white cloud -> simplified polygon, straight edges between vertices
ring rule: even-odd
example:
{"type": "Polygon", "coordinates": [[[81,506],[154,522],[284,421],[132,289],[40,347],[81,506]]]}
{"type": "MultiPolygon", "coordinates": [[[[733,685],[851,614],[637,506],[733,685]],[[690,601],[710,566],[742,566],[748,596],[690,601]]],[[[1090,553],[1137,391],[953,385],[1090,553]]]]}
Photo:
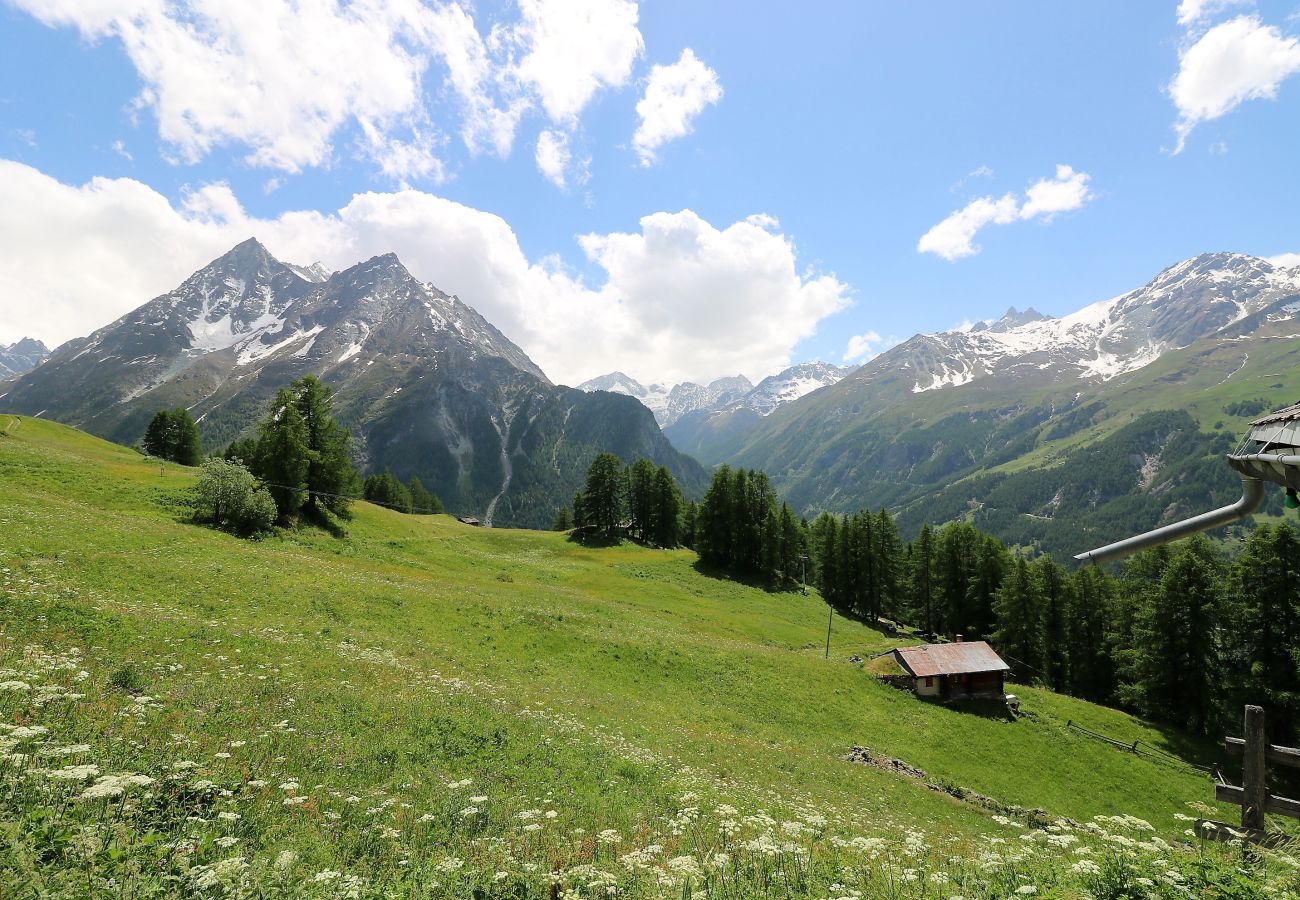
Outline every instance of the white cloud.
{"type": "Polygon", "coordinates": [[[1088,186],[1090,176],[1067,165],[1057,165],[1055,176],[1038,180],[1026,190],[1023,202],[1013,193],[1008,193],[999,198],[988,196],[975,199],[930,228],[917,242],[918,253],[931,253],[951,262],[981,252],[974,240],[979,231],[990,225],[1037,219],[1049,221],[1057,214],[1078,209],[1094,198],[1088,186]]]}
{"type": "Polygon", "coordinates": [[[866,359],[876,355],[880,352],[879,346],[883,340],[877,332],[870,330],[861,334],[850,336],[842,361],[848,363],[866,359]]]}
{"type": "Polygon", "coordinates": [[[502,218],[422,191],[359,193],[337,212],[293,211],[266,220],[250,216],[226,184],[208,185],[188,195],[179,207],[136,180],[97,178],[82,186],[65,185],[29,166],[0,159],[0,243],[9,251],[0,260],[0,342],[31,334],[52,343],[82,335],[177,285],[190,273],[252,234],[280,258],[294,262],[320,260],[337,269],[394,250],[415,275],[463,298],[520,345],[555,379],[572,384],[616,368],[640,377],[704,381],[740,370],[755,379],[788,365],[794,345],[812,333],[821,319],[846,305],[849,288],[831,275],[800,271],[793,244],[770,217],[757,215],[719,229],[689,210],[645,216],[638,232],[582,236],[580,246],[604,274],[600,286],[589,286],[553,258],[527,259],[509,225],[502,218]]]}
{"type": "Polygon", "coordinates": [[[1242,15],[1209,29],[1195,41],[1180,51],[1178,72],[1167,89],[1180,115],[1175,127],[1178,140],[1175,152],[1181,152],[1190,133],[1198,124],[1219,118],[1249,100],[1275,98],[1282,82],[1300,70],[1300,40],[1282,34],[1277,27],[1266,25],[1255,15],[1242,15]]]}
{"type": "Polygon", "coordinates": [[[509,155],[520,119],[536,108],[569,130],[599,90],[626,85],[643,48],[635,0],[519,0],[520,19],[511,24],[496,24],[486,38],[479,32],[467,0],[238,0],[9,0],[50,27],[74,27],[88,40],[118,39],[144,84],[134,106],[154,112],[161,137],[178,159],[194,163],[219,146],[246,147],[249,164],[290,172],[330,164],[341,131],[356,129],[360,154],[396,182],[443,179],[442,133],[458,133],[470,151],[509,155]]]}
{"type": "Polygon", "coordinates": [[[509,76],[532,89],[552,123],[571,125],[600,88],[621,86],[630,79],[633,65],[644,49],[643,38],[637,26],[639,14],[635,0],[518,0],[523,18],[505,43],[520,44],[527,49],[509,76]]]}
{"type": "Polygon", "coordinates": [[[654,162],[656,152],[663,144],[690,134],[693,120],[708,106],[718,103],[724,94],[716,72],[698,59],[690,48],[685,48],[675,64],[653,66],[642,98],[635,107],[640,121],[632,140],[642,164],[648,166],[654,162]]]}
{"type": "Polygon", "coordinates": [[[569,140],[566,134],[550,130],[543,130],[538,137],[535,154],[535,160],[539,170],[555,186],[562,189],[566,188],[566,172],[571,160],[571,153],[569,147],[569,140]]]}
{"type": "Polygon", "coordinates": [[[1181,0],[1177,9],[1177,21],[1180,26],[1189,27],[1196,26],[1204,20],[1229,8],[1236,6],[1253,6],[1253,0],[1181,0]]]}
{"type": "Polygon", "coordinates": [[[119,139],[113,141],[111,148],[116,154],[129,161],[133,161],[133,156],[126,147],[123,141],[119,139]]]}
{"type": "Polygon", "coordinates": [[[1266,261],[1279,268],[1291,268],[1300,266],[1300,253],[1284,253],[1273,256],[1265,257],[1266,261]]]}

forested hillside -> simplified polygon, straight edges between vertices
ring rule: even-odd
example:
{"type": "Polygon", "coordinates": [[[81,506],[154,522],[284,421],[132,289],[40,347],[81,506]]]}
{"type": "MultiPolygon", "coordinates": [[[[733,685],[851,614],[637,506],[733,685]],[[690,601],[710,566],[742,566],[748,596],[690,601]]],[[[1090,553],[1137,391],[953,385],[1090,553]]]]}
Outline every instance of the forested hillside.
{"type": "MultiPolygon", "coordinates": [[[[1016,687],[1028,716],[1014,720],[925,703],[878,681],[848,658],[882,652],[895,639],[836,615],[826,659],[826,606],[815,593],[773,592],[697,572],[692,551],[580,546],[559,534],[468,528],[445,516],[407,516],[358,502],[344,537],[295,528],[251,542],[188,521],[193,472],[37,419],[6,416],[0,426],[0,577],[1,732],[8,765],[0,770],[0,819],[12,823],[0,848],[0,885],[8,895],[116,896],[176,892],[215,897],[268,886],[281,896],[377,896],[383,892],[541,900],[556,890],[638,897],[673,895],[820,898],[853,892],[921,900],[940,882],[972,896],[1004,896],[1024,886],[1069,895],[1175,871],[1194,891],[1229,896],[1241,877],[1230,856],[1182,844],[1189,804],[1211,801],[1211,779],[1180,761],[1222,765],[1217,743],[1030,686],[1016,687]],[[845,759],[854,744],[925,771],[924,779],[845,759]],[[1075,726],[1151,750],[1122,753],[1075,726]],[[1123,836],[1134,855],[1111,859],[1104,850],[1123,836]],[[1080,846],[1096,853],[1097,867],[1078,866],[1080,846]]],[[[1257,877],[1283,891],[1292,871],[1271,858],[1257,877]]]]}

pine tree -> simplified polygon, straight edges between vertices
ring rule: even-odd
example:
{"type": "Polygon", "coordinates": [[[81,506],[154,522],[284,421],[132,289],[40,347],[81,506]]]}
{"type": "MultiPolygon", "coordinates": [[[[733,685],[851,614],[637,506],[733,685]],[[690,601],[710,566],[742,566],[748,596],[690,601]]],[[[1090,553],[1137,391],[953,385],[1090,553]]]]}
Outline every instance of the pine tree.
{"type": "Polygon", "coordinates": [[[1041,600],[1042,618],[1041,624],[1042,642],[1041,668],[1046,684],[1054,691],[1064,693],[1069,685],[1069,662],[1070,624],[1073,617],[1071,586],[1064,569],[1049,556],[1043,554],[1031,565],[1031,575],[1035,590],[1041,600]]]}
{"type": "Polygon", "coordinates": [[[716,469],[710,484],[699,506],[696,522],[695,548],[704,562],[724,568],[730,564],[732,535],[734,482],[730,467],[724,464],[716,469]]]}
{"type": "Polygon", "coordinates": [[[800,581],[805,575],[805,567],[801,563],[807,553],[806,538],[798,520],[794,515],[788,504],[782,502],[779,518],[779,525],[781,536],[782,557],[780,563],[780,577],[785,583],[792,584],[800,581]]]}
{"type": "Polygon", "coordinates": [[[576,491],[571,506],[572,510],[573,524],[576,533],[581,534],[585,528],[589,525],[585,511],[585,499],[581,491],[576,491]]]}
{"type": "Polygon", "coordinates": [[[623,474],[621,462],[617,456],[608,452],[598,454],[589,467],[583,497],[583,512],[585,521],[596,534],[607,540],[618,540],[624,517],[626,479],[623,474]]]}
{"type": "Polygon", "coordinates": [[[429,515],[442,513],[444,509],[438,497],[428,491],[417,476],[412,476],[408,485],[408,489],[411,495],[413,510],[416,514],[425,514],[429,515]]]}
{"type": "Polygon", "coordinates": [[[1290,525],[1282,524],[1275,527],[1261,526],[1254,531],[1233,567],[1231,579],[1231,605],[1225,610],[1234,626],[1225,630],[1231,661],[1229,683],[1233,689],[1222,699],[1231,710],[1239,710],[1244,703],[1256,703],[1265,706],[1271,742],[1289,744],[1300,738],[1300,614],[1300,542],[1290,525]]]}
{"type": "Polygon", "coordinates": [[[697,528],[699,509],[698,504],[692,500],[686,504],[682,518],[682,529],[681,542],[683,546],[693,549],[697,549],[697,528]]]}
{"type": "Polygon", "coordinates": [[[281,388],[272,402],[270,414],[259,424],[254,473],[266,483],[276,503],[280,521],[291,522],[296,517],[306,501],[308,485],[309,455],[307,428],[295,404],[295,396],[289,388],[281,388]]]}
{"type": "Polygon", "coordinates": [[[325,510],[345,518],[348,512],[347,496],[356,490],[357,475],[351,464],[349,452],[350,434],[335,421],[332,410],[333,390],[314,376],[308,374],[289,385],[306,430],[308,454],[307,484],[310,492],[307,503],[309,507],[325,510]]]}
{"type": "Polygon", "coordinates": [[[656,507],[655,485],[656,477],[656,469],[653,463],[645,458],[640,458],[628,469],[626,498],[630,529],[634,538],[643,543],[647,543],[651,540],[654,529],[654,518],[656,507]]]}
{"type": "Polygon", "coordinates": [[[380,474],[372,474],[364,480],[363,495],[366,500],[410,514],[414,505],[411,491],[386,469],[380,474]]]}
{"type": "Polygon", "coordinates": [[[1069,621],[1068,658],[1069,689],[1072,694],[1098,703],[1109,702],[1113,697],[1115,689],[1115,667],[1108,638],[1108,629],[1113,616],[1114,580],[1102,570],[1094,566],[1083,566],[1074,572],[1071,581],[1072,608],[1069,621]]]}
{"type": "Polygon", "coordinates": [[[877,588],[880,609],[883,614],[897,622],[902,616],[900,586],[902,568],[900,536],[896,525],[888,510],[882,507],[878,512],[873,523],[873,538],[877,577],[877,588]]]}
{"type": "Polygon", "coordinates": [[[187,466],[198,466],[203,460],[203,450],[198,428],[187,409],[179,407],[172,410],[163,410],[155,414],[147,427],[142,443],[143,450],[151,455],[187,466]]]}
{"type": "Polygon", "coordinates": [[[681,542],[681,495],[675,480],[666,466],[660,466],[655,474],[653,494],[654,498],[654,513],[652,517],[654,543],[660,547],[671,548],[678,546],[681,542]]]}
{"type": "Polygon", "coordinates": [[[1200,536],[1190,539],[1170,561],[1160,581],[1159,590],[1138,611],[1135,631],[1136,675],[1133,695],[1142,713],[1160,719],[1206,734],[1215,720],[1215,697],[1223,675],[1217,631],[1222,619],[1222,566],[1207,538],[1200,536]]]}
{"type": "Polygon", "coordinates": [[[993,639],[998,652],[1012,663],[1017,680],[1028,683],[1038,680],[1042,667],[1043,646],[1041,601],[1024,557],[1017,557],[1009,567],[994,596],[993,606],[999,625],[993,639]]]}
{"type": "Polygon", "coordinates": [[[568,506],[561,506],[556,515],[553,521],[553,530],[560,532],[568,532],[573,526],[572,518],[568,506]]]}
{"type": "Polygon", "coordinates": [[[908,579],[912,600],[912,613],[926,634],[935,634],[936,620],[935,616],[937,595],[936,586],[936,554],[934,534],[930,526],[926,523],[922,528],[916,540],[909,545],[909,575],[908,579]]]}

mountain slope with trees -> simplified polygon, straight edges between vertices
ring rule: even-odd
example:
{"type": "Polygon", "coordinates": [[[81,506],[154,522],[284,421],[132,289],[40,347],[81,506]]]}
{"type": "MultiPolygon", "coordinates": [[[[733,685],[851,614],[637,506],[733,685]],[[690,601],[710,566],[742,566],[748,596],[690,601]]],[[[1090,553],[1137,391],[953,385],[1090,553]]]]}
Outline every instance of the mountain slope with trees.
{"type": "Polygon", "coordinates": [[[692,445],[706,463],[726,462],[765,470],[799,514],[886,506],[895,511],[905,536],[914,536],[922,524],[965,518],[1015,544],[1037,544],[1063,557],[1236,498],[1236,481],[1221,460],[1252,418],[1300,397],[1300,269],[1280,269],[1263,260],[1234,254],[1208,254],[1172,267],[1143,288],[1059,320],[1015,313],[967,332],[921,335],[883,353],[840,382],[782,407],[726,445],[692,445]]]}
{"type": "MultiPolygon", "coordinates": [[[[287,849],[297,855],[284,877],[297,884],[328,870],[367,880],[477,878],[505,870],[521,897],[547,897],[551,872],[576,880],[586,864],[627,873],[618,858],[672,838],[682,850],[638,856],[657,873],[676,855],[693,855],[698,828],[712,840],[719,803],[781,822],[807,814],[814,863],[789,894],[822,898],[859,856],[830,839],[881,838],[880,852],[900,853],[909,828],[943,836],[937,855],[989,848],[988,838],[1020,835],[994,815],[1029,824],[1034,807],[1084,823],[1097,815],[1140,815],[1169,841],[1180,839],[1185,802],[1212,797],[1210,781],[1190,768],[1116,750],[1066,726],[1066,720],[1199,763],[1219,763],[1218,745],[1030,685],[1015,688],[1032,717],[1010,722],[915,700],[846,660],[880,652],[898,641],[851,619],[834,616],[830,659],[824,659],[827,608],[814,591],[777,593],[699,572],[690,550],[580,546],[557,534],[466,527],[445,516],[408,516],[358,501],[344,539],[313,529],[286,529],[252,542],[190,523],[185,505],[199,476],[49,422],[25,418],[0,439],[0,475],[6,487],[5,528],[0,533],[0,652],[21,669],[77,651],[77,666],[41,677],[85,696],[32,706],[14,691],[0,693],[0,712],[49,729],[48,747],[90,745],[84,756],[66,762],[154,778],[157,803],[140,806],[142,792],[99,806],[61,805],[71,822],[110,829],[123,853],[88,870],[61,854],[42,854],[37,798],[51,796],[25,787],[0,793],[7,820],[21,823],[0,876],[100,878],[119,876],[114,891],[240,855],[258,878],[275,879],[274,861],[287,849]],[[986,810],[903,776],[843,759],[853,743],[919,767],[932,779],[1024,808],[1022,812],[986,810]],[[154,856],[146,833],[166,841],[197,835],[193,854],[154,856]],[[687,806],[698,809],[697,824],[673,838],[669,825],[687,806]],[[571,841],[574,827],[593,837],[609,828],[623,844],[571,841]],[[514,859],[486,856],[500,839],[514,859]],[[464,867],[436,870],[451,855],[464,867]],[[1052,765],[1006,765],[1008,757],[1052,765]],[[523,866],[545,860],[531,880],[523,866]],[[233,851],[214,841],[236,837],[233,851]]],[[[745,842],[762,838],[764,824],[744,822],[728,884],[752,896],[745,842]]],[[[1036,855],[1032,879],[1071,879],[1069,852],[1060,865],[1036,855]]],[[[646,886],[622,881],[628,897],[646,886]]]]}
{"type": "Polygon", "coordinates": [[[674,450],[660,432],[651,413],[631,398],[554,386],[528,356],[465,303],[413,278],[392,253],[332,274],[277,261],[257,241],[249,239],[199,271],[179,286],[86,338],[61,346],[44,364],[0,389],[0,409],[54,418],[124,443],[139,441],[156,410],[184,406],[198,422],[204,445],[216,449],[250,435],[264,408],[285,384],[310,374],[333,388],[339,423],[351,431],[353,462],[364,471],[390,470],[403,483],[416,477],[451,509],[499,524],[543,526],[582,483],[586,468],[598,452],[611,451],[628,460],[643,456],[669,468],[688,493],[702,492],[707,476],[696,462],[674,450]]]}

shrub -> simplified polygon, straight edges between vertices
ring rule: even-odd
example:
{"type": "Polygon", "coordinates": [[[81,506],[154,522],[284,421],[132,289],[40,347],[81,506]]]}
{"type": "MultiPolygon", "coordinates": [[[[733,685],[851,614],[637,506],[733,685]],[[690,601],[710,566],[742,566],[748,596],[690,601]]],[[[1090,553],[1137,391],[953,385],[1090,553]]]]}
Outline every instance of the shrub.
{"type": "Polygon", "coordinates": [[[277,515],[277,507],[271,495],[238,460],[214,458],[204,462],[195,492],[195,517],[197,521],[206,522],[224,530],[243,535],[255,535],[270,529],[277,515]]]}

